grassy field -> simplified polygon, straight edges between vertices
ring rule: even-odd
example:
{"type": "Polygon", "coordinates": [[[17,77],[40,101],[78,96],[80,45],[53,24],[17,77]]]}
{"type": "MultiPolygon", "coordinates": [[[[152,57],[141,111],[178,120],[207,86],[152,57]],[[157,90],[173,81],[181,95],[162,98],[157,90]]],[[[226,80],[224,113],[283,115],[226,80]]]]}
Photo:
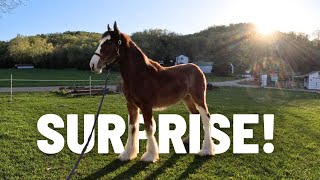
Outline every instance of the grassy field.
{"type": "MultiPolygon", "coordinates": [[[[83,85],[89,86],[89,79],[91,75],[92,80],[102,80],[100,81],[93,81],[92,84],[95,85],[103,85],[106,77],[106,73],[98,75],[89,71],[80,70],[74,69],[63,69],[59,70],[55,69],[0,69],[0,79],[10,79],[10,74],[12,74],[14,79],[23,79],[46,80],[62,80],[60,81],[56,81],[52,82],[48,81],[14,81],[13,84],[14,87],[41,86],[72,86],[76,85],[85,86],[83,85]],[[64,80],[88,80],[86,81],[62,81],[64,80]]],[[[120,73],[111,71],[109,78],[109,84],[118,84],[121,79],[120,73]]],[[[10,87],[10,81],[0,81],[0,87],[10,87]]]]}
{"type": "MultiPolygon", "coordinates": [[[[227,116],[232,125],[232,114],[247,114],[256,113],[260,115],[270,113],[275,115],[274,139],[272,142],[276,148],[272,154],[263,153],[262,146],[266,143],[264,139],[262,117],[259,124],[247,126],[253,128],[254,139],[246,140],[246,143],[259,143],[260,154],[236,155],[232,153],[232,144],[227,152],[213,157],[200,157],[196,155],[182,155],[174,154],[171,146],[171,154],[160,154],[160,161],[151,164],[140,162],[141,153],[137,159],[124,163],[117,160],[118,155],[113,153],[105,154],[98,154],[96,144],[92,151],[85,155],[74,175],[74,179],[126,179],[130,178],[137,179],[183,179],[187,178],[194,179],[216,178],[221,179],[229,178],[244,179],[319,179],[320,175],[320,95],[312,93],[294,92],[275,90],[236,88],[221,88],[220,90],[208,92],[207,101],[211,113],[219,113],[227,116]]],[[[83,139],[82,120],[83,114],[94,114],[101,96],[75,98],[59,96],[53,93],[21,93],[15,95],[12,103],[10,103],[8,94],[0,94],[0,137],[1,141],[0,150],[0,177],[6,179],[64,179],[72,168],[78,156],[69,151],[66,142],[64,148],[60,153],[53,155],[46,155],[37,148],[37,140],[45,138],[37,131],[37,121],[44,114],[56,114],[63,118],[66,126],[66,114],[79,114],[80,120],[79,131],[80,143],[83,139]]],[[[124,96],[120,95],[108,95],[105,100],[102,112],[106,114],[114,113],[120,115],[126,120],[127,114],[124,96]]],[[[180,103],[161,112],[179,114],[188,120],[188,113],[181,102],[180,103]]],[[[145,151],[145,140],[140,141],[140,153],[145,151]]],[[[228,129],[223,129],[229,136],[232,143],[232,127],[228,129]]],[[[66,138],[66,128],[58,131],[66,138]]],[[[155,112],[155,119],[157,119],[160,112],[155,112]]],[[[127,132],[122,139],[125,144],[127,132]]]]}
{"type": "MultiPolygon", "coordinates": [[[[91,76],[92,80],[102,80],[100,81],[93,81],[92,84],[95,85],[103,85],[106,77],[106,73],[98,75],[93,73],[89,71],[85,71],[74,69],[63,69],[59,70],[53,69],[0,69],[0,87],[10,87],[10,75],[12,74],[14,79],[23,79],[46,80],[62,80],[60,81],[17,81],[13,81],[13,87],[20,87],[37,86],[35,87],[42,86],[89,86],[89,77],[91,76]],[[86,81],[62,81],[64,80],[88,80],[86,81]],[[1,81],[1,79],[9,79],[5,81],[1,81]]],[[[121,76],[119,72],[115,72],[111,71],[109,78],[109,84],[117,85],[121,80],[121,76]]],[[[218,77],[211,74],[206,74],[208,82],[232,80],[235,78],[233,77],[218,77]]]]}

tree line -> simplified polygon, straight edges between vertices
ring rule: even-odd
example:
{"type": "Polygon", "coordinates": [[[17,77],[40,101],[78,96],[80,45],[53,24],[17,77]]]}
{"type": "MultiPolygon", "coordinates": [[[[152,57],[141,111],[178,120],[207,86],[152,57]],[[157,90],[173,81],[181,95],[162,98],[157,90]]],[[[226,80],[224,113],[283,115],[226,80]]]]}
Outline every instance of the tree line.
{"type": "MultiPolygon", "coordinates": [[[[254,72],[277,71],[282,71],[286,73],[303,73],[320,69],[320,37],[310,40],[309,36],[305,34],[292,32],[288,33],[276,32],[269,35],[262,35],[257,32],[254,25],[249,23],[239,23],[226,26],[213,26],[197,33],[186,35],[179,34],[165,30],[157,29],[151,29],[133,33],[131,37],[146,54],[151,59],[164,62],[164,66],[170,65],[170,60],[174,60],[176,56],[183,54],[189,57],[192,62],[208,61],[213,62],[215,67],[219,67],[223,64],[233,63],[236,73],[242,73],[246,70],[251,70],[254,72]]],[[[32,64],[37,67],[42,68],[66,68],[75,67],[79,69],[89,69],[88,65],[91,57],[96,49],[101,35],[102,34],[78,31],[73,32],[68,31],[63,33],[43,34],[32,36],[26,36],[18,35],[8,42],[0,41],[0,68],[10,68],[17,64],[32,64]]]]}
{"type": "Polygon", "coordinates": [[[93,33],[83,32],[78,31],[76,32],[69,32],[49,34],[44,34],[33,36],[25,36],[19,35],[11,40],[7,42],[0,42],[0,67],[5,68],[10,68],[14,66],[14,64],[32,64],[36,67],[43,68],[54,68],[58,69],[75,67],[79,69],[87,69],[91,57],[93,53],[96,49],[101,35],[97,33],[93,33]]]}

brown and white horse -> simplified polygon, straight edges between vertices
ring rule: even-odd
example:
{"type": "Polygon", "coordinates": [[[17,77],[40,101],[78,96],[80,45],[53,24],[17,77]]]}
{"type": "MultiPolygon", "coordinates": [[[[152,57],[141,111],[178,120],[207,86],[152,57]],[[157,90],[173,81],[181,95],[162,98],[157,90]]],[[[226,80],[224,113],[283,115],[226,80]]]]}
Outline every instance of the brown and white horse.
{"type": "Polygon", "coordinates": [[[124,152],[120,154],[119,159],[123,161],[131,160],[137,156],[138,128],[138,119],[139,109],[142,112],[147,136],[147,144],[146,151],[141,158],[142,161],[154,162],[159,159],[158,150],[158,145],[154,136],[155,132],[155,122],[152,114],[154,109],[163,108],[178,102],[182,100],[191,114],[201,114],[203,126],[205,132],[203,144],[199,154],[203,156],[208,155],[214,155],[214,146],[211,137],[210,117],[206,102],[206,80],[204,74],[196,65],[192,64],[179,65],[171,67],[163,67],[156,62],[148,58],[136,44],[132,41],[128,35],[120,32],[115,21],[113,30],[108,26],[108,30],[103,34],[99,45],[90,62],[90,68],[96,73],[101,73],[103,68],[114,63],[118,63],[123,80],[123,92],[127,102],[127,106],[130,118],[129,119],[128,137],[124,152]]]}

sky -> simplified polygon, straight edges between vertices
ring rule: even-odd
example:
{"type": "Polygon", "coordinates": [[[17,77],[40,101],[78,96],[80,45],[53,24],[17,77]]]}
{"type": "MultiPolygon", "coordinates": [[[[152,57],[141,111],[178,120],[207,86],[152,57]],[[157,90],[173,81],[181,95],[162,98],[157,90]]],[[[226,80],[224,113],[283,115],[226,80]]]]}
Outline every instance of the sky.
{"type": "Polygon", "coordinates": [[[112,25],[114,21],[117,21],[120,31],[130,35],[135,32],[147,29],[154,28],[166,29],[181,34],[191,34],[205,29],[214,25],[227,25],[231,23],[246,23],[250,22],[255,23],[262,32],[266,33],[274,30],[278,30],[284,32],[295,31],[310,34],[315,30],[320,29],[320,0],[156,0],[115,0],[111,1],[103,0],[23,0],[25,4],[18,7],[8,14],[1,14],[0,21],[0,40],[7,41],[17,36],[17,34],[26,35],[31,35],[62,32],[69,31],[83,31],[103,33],[106,29],[108,24],[112,25]]]}

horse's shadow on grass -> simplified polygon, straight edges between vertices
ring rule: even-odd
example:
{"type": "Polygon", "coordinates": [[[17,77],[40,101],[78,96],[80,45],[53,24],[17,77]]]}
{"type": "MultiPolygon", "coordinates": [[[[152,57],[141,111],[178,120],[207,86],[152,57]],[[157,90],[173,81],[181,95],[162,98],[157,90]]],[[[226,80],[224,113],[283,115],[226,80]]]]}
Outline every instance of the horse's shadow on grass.
{"type": "Polygon", "coordinates": [[[148,179],[155,179],[160,175],[166,171],[164,170],[171,168],[183,155],[182,155],[175,154],[171,155],[169,159],[168,159],[159,167],[149,175],[145,178],[148,179]]]}
{"type": "MultiPolygon", "coordinates": [[[[104,167],[100,169],[94,173],[82,179],[84,180],[95,179],[99,179],[115,171],[125,165],[128,164],[128,160],[127,162],[123,162],[118,159],[115,159],[104,167]]],[[[127,179],[134,176],[140,172],[146,169],[146,168],[150,163],[139,161],[135,163],[130,167],[130,168],[114,177],[113,179],[127,179]]]]}
{"type": "Polygon", "coordinates": [[[202,165],[211,159],[212,157],[207,156],[203,156],[195,155],[194,159],[188,166],[188,168],[176,179],[186,179],[190,176],[188,175],[191,174],[195,173],[195,171],[202,167],[202,165]]]}
{"type": "Polygon", "coordinates": [[[137,162],[130,167],[130,168],[114,177],[113,179],[128,179],[135,176],[137,174],[142,171],[146,169],[151,163],[139,161],[137,162]]]}
{"type": "Polygon", "coordinates": [[[115,171],[122,166],[126,165],[127,163],[128,162],[123,162],[118,159],[115,159],[104,167],[91,174],[84,178],[82,179],[85,180],[94,179],[98,179],[114,171],[115,171]]]}
{"type": "MultiPolygon", "coordinates": [[[[123,162],[117,159],[115,159],[104,167],[100,169],[88,176],[82,179],[99,179],[104,176],[115,171],[123,166],[124,166],[129,162],[123,162]]],[[[146,177],[146,179],[154,179],[158,178],[158,176],[164,173],[167,169],[171,168],[185,155],[173,154],[172,154],[163,164],[146,177]]],[[[140,172],[146,170],[146,168],[152,163],[142,162],[143,161],[138,161],[132,165],[126,170],[115,176],[113,179],[127,179],[136,175],[140,172]]],[[[177,178],[180,179],[184,179],[188,178],[189,174],[192,174],[211,158],[209,157],[203,157],[196,155],[193,160],[188,166],[188,168],[177,178]]]]}
{"type": "MultiPolygon", "coordinates": [[[[188,168],[176,179],[184,179],[188,178],[189,174],[193,174],[198,169],[205,163],[209,160],[210,160],[210,157],[204,157],[196,155],[195,155],[194,159],[189,165],[188,163],[188,168]]],[[[167,169],[171,168],[174,164],[180,160],[184,155],[173,154],[169,159],[165,161],[162,165],[150,174],[146,179],[157,179],[159,175],[160,175],[166,171],[166,169],[167,169]]]]}
{"type": "MultiPolygon", "coordinates": [[[[84,178],[83,179],[83,180],[96,179],[102,178],[102,177],[107,175],[115,171],[119,168],[127,164],[127,162],[123,162],[117,159],[115,159],[115,160],[109,163],[109,164],[102,168],[98,170],[94,173],[84,178]]],[[[140,161],[139,161],[131,165],[126,171],[122,172],[114,177],[113,179],[127,179],[134,176],[140,172],[146,169],[151,163],[144,162],[140,161]]],[[[158,175],[162,174],[165,170],[175,164],[176,161],[180,159],[181,155],[174,154],[167,160],[157,169],[150,174],[147,178],[148,179],[155,179],[158,175]]]]}

